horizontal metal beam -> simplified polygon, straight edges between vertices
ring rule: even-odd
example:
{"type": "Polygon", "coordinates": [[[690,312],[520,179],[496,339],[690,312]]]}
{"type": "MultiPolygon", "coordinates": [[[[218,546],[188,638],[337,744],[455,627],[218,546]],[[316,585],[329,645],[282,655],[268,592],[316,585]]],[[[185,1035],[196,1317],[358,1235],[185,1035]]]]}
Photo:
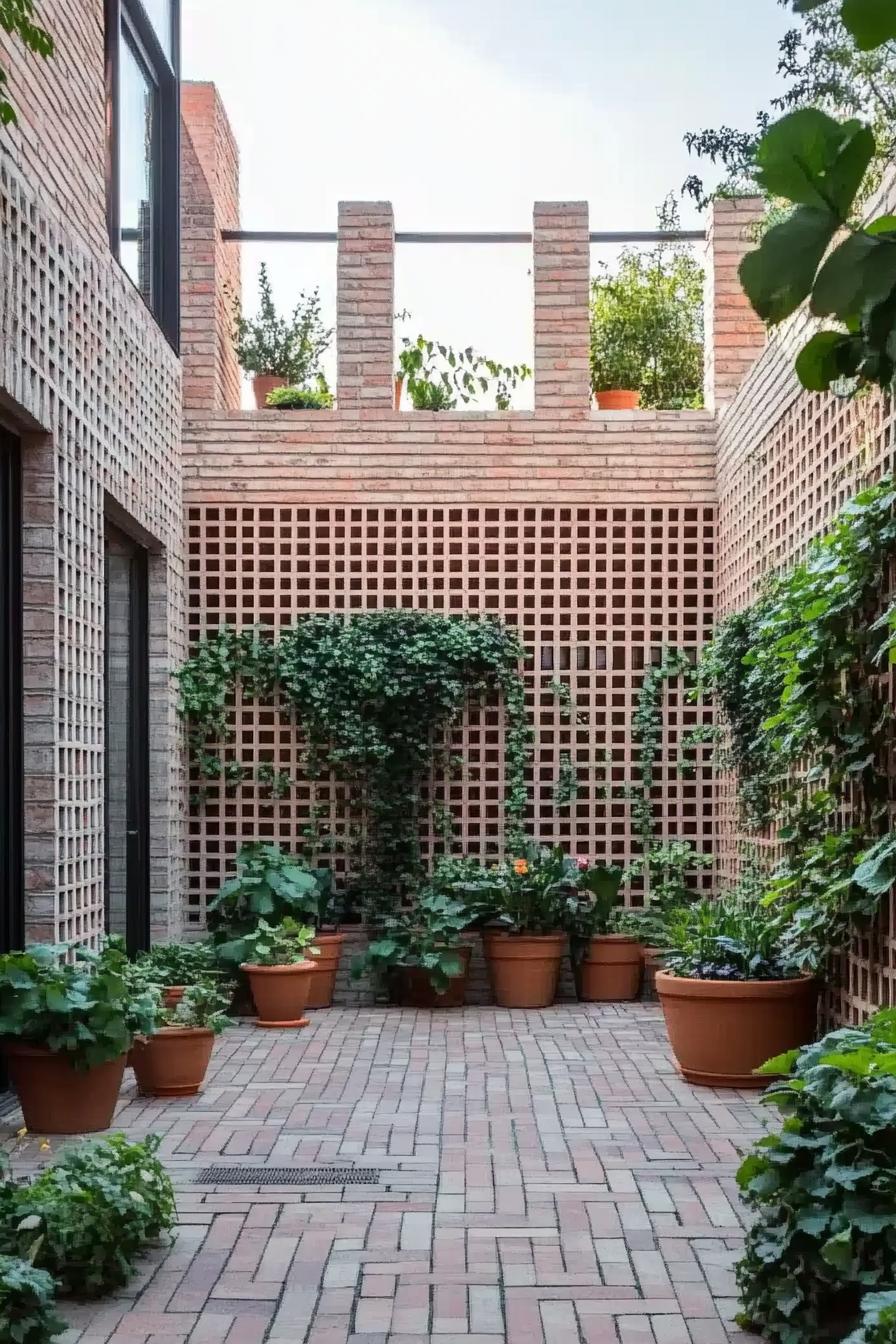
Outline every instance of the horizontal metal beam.
{"type": "MultiPolygon", "coordinates": [[[[428,232],[407,231],[395,233],[396,244],[527,244],[532,242],[532,232],[428,232]]],[[[247,242],[336,243],[339,235],[334,231],[244,230],[223,229],[220,234],[224,241],[247,242]]],[[[612,244],[703,241],[706,235],[704,230],[632,231],[592,231],[589,235],[590,242],[612,244]]]]}

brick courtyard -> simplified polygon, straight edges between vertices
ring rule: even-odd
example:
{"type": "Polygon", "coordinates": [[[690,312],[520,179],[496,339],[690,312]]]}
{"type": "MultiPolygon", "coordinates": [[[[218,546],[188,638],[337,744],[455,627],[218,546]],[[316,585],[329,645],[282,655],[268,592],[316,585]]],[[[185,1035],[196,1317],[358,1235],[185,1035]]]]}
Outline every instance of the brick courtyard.
{"type": "MultiPolygon", "coordinates": [[[[588,1344],[715,1344],[748,1339],[729,1323],[735,1307],[732,1268],[742,1230],[733,1178],[737,1154],[759,1131],[766,1113],[749,1094],[693,1089],[680,1080],[671,1062],[660,1012],[654,1005],[563,1005],[540,1013],[471,1008],[455,1014],[376,1009],[319,1011],[306,1031],[270,1033],[239,1025],[219,1040],[204,1093],[191,1101],[142,1103],[129,1076],[116,1125],[136,1137],[153,1130],[163,1136],[162,1154],[178,1185],[181,1225],[175,1245],[152,1256],[125,1296],[64,1309],[73,1329],[61,1344],[261,1344],[264,1339],[302,1344],[408,1344],[433,1338],[444,1344],[581,1340],[588,1344]],[[238,1167],[374,1167],[380,1176],[369,1185],[235,1187],[196,1184],[197,1175],[210,1164],[238,1167]]],[[[29,1140],[21,1157],[29,1159],[38,1145],[29,1140]]]]}

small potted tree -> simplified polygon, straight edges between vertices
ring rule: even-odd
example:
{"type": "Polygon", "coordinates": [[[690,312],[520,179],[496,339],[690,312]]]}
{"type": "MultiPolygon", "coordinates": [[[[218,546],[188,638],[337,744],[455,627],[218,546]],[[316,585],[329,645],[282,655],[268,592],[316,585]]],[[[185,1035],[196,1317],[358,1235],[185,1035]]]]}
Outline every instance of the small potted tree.
{"type": "Polygon", "coordinates": [[[295,1028],[307,1026],[310,1019],[304,1016],[311,982],[314,930],[312,926],[300,924],[289,916],[275,926],[260,918],[256,931],[244,940],[247,959],[242,968],[248,975],[252,994],[258,1014],[257,1026],[273,1028],[295,1028]]]}
{"type": "Polygon", "coordinates": [[[67,946],[36,945],[0,957],[0,1039],[28,1129],[47,1135],[102,1131],[111,1125],[128,1053],[135,1035],[153,1032],[159,996],[148,989],[132,992],[127,979],[127,957],[114,945],[99,954],[76,948],[73,961],[64,960],[67,946]]]}
{"type": "Polygon", "coordinates": [[[786,947],[789,915],[733,893],[713,900],[705,899],[671,912],[665,922],[664,969],[656,974],[656,988],[663,1009],[672,1048],[683,1076],[696,1085],[745,1088],[766,1086],[767,1080],[754,1073],[765,1061],[814,1040],[817,1014],[817,984],[811,975],[804,974],[786,947]]]}
{"type": "Polygon", "coordinates": [[[245,372],[253,375],[253,387],[257,409],[267,406],[269,394],[278,388],[310,389],[320,391],[319,379],[323,378],[320,360],[332,342],[333,330],[325,328],[321,316],[321,302],[317,288],[308,295],[302,293],[291,317],[280,317],[275,306],[266,266],[262,263],[259,273],[259,312],[255,318],[245,318],[238,302],[234,309],[234,341],[238,359],[245,372]]]}
{"type": "Polygon", "coordinates": [[[579,877],[579,900],[570,919],[570,944],[577,994],[582,1002],[632,1001],[637,997],[640,985],[642,964],[641,946],[635,937],[614,928],[614,917],[621,904],[620,890],[624,875],[623,870],[617,867],[591,866],[586,860],[581,863],[579,877]]]}
{"type": "Polygon", "coordinates": [[[353,963],[352,976],[357,979],[370,972],[384,980],[391,1000],[402,1006],[417,1008],[452,1008],[464,1006],[471,948],[459,937],[470,921],[470,912],[463,902],[434,891],[428,891],[421,894],[413,908],[384,921],[382,932],[353,963]]]}
{"type": "Polygon", "coordinates": [[[231,1023],[226,1013],[230,999],[212,977],[203,977],[189,985],[175,1004],[161,1011],[156,1030],[150,1035],[136,1038],[131,1050],[131,1061],[140,1095],[160,1097],[189,1096],[198,1093],[204,1081],[211,1057],[215,1037],[231,1023]]]}

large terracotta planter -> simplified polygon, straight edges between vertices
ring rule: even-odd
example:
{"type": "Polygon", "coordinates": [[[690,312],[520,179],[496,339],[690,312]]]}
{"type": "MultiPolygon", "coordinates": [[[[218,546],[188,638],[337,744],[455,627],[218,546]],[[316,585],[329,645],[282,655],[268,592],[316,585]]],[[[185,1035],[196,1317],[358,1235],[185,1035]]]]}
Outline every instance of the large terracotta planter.
{"type": "Polygon", "coordinates": [[[486,957],[490,964],[493,992],[497,1006],[512,1008],[543,1008],[553,1003],[558,986],[561,964],[567,941],[564,934],[532,935],[496,933],[491,935],[485,944],[486,957]]]}
{"type": "Polygon", "coordinates": [[[631,390],[615,390],[608,390],[596,391],[594,395],[597,408],[603,411],[635,410],[640,406],[640,392],[631,390]]]}
{"type": "Polygon", "coordinates": [[[456,948],[462,963],[462,970],[458,975],[449,977],[448,989],[440,994],[435,990],[426,971],[419,967],[397,967],[391,987],[397,1001],[402,1007],[425,1009],[458,1008],[464,1007],[472,948],[467,944],[456,948]]]}
{"type": "Polygon", "coordinates": [[[309,959],[296,964],[276,966],[263,966],[252,964],[243,964],[241,969],[247,973],[258,1016],[256,1022],[258,1026],[268,1028],[296,1028],[308,1025],[309,1019],[304,1016],[310,990],[313,965],[309,959]]]}
{"type": "Polygon", "coordinates": [[[580,1000],[586,1002],[613,1002],[634,1000],[639,992],[642,968],[641,946],[635,939],[619,933],[593,937],[575,973],[576,989],[580,1000]]]}
{"type": "Polygon", "coordinates": [[[112,1123],[124,1073],[126,1054],[86,1070],[75,1068],[68,1055],[15,1040],[6,1040],[3,1044],[11,1081],[20,1101],[26,1129],[39,1135],[88,1133],[108,1129],[112,1123]]]}
{"type": "Polygon", "coordinates": [[[643,997],[651,1001],[657,1000],[656,986],[655,982],[657,973],[663,966],[663,952],[661,948],[650,946],[642,946],[643,975],[642,988],[643,997]]]}
{"type": "Polygon", "coordinates": [[[312,945],[319,950],[319,955],[312,958],[312,972],[307,1003],[307,1008],[322,1008],[332,1006],[336,980],[345,938],[344,934],[317,934],[312,945]]]}
{"type": "Polygon", "coordinates": [[[213,1049],[214,1035],[210,1029],[170,1026],[161,1028],[152,1037],[135,1039],[131,1052],[131,1061],[140,1095],[163,1097],[191,1096],[197,1094],[205,1078],[213,1049]]]}
{"type": "Polygon", "coordinates": [[[253,377],[253,391],[257,409],[266,409],[266,397],[274,389],[287,386],[287,378],[276,375],[264,374],[253,377]]]}
{"type": "Polygon", "coordinates": [[[692,1084],[721,1087],[756,1088],[768,1086],[769,1077],[757,1076],[752,1072],[772,1056],[812,1042],[816,1034],[817,984],[811,977],[773,981],[718,981],[681,978],[660,970],[656,976],[656,988],[661,1002],[672,1048],[683,1076],[692,1084]]]}

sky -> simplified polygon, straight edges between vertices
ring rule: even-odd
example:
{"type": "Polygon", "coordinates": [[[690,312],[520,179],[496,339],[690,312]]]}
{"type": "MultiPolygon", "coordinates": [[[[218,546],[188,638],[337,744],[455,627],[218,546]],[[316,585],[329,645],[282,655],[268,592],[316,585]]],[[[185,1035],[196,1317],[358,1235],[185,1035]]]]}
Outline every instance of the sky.
{"type": "MultiPolygon", "coordinates": [[[[777,90],[776,45],[789,17],[774,0],[386,0],[182,0],[184,77],[214,81],[221,91],[241,152],[242,226],[257,229],[335,229],[339,199],[391,199],[398,230],[528,230],[535,199],[587,199],[592,230],[655,228],[657,204],[695,168],[681,141],[685,130],[722,124],[748,126],[777,90]]],[[[412,313],[398,331],[475,348],[505,362],[532,361],[531,249],[521,246],[407,246],[398,247],[395,308],[412,313]]],[[[267,261],[279,307],[292,308],[300,292],[319,286],[325,313],[335,324],[335,245],[243,245],[244,306],[252,311],[259,261],[267,261]]],[[[684,226],[702,227],[702,218],[685,205],[684,226]]],[[[521,407],[531,404],[531,392],[514,400],[521,407]]]]}

